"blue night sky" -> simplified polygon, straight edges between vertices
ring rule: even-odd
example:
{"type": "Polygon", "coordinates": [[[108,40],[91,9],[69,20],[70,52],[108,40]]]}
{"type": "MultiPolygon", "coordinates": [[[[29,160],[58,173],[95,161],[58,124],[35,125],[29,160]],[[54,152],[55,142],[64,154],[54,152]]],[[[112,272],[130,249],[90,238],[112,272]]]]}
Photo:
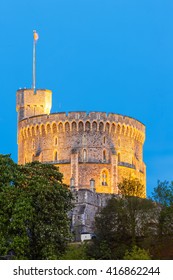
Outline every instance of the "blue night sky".
{"type": "Polygon", "coordinates": [[[37,45],[37,88],[45,88],[53,90],[53,105],[52,112],[85,111],[95,111],[112,112],[130,116],[136,118],[146,125],[146,140],[144,148],[144,160],[147,166],[147,188],[149,196],[159,180],[173,180],[173,117],[172,113],[173,91],[173,0],[167,0],[55,0],[0,0],[0,28],[1,40],[0,49],[1,107],[0,124],[1,128],[0,153],[4,154],[11,153],[13,160],[17,162],[17,117],[15,109],[16,97],[16,90],[25,87],[30,88],[32,84],[32,32],[35,28],[40,36],[37,45]]]}

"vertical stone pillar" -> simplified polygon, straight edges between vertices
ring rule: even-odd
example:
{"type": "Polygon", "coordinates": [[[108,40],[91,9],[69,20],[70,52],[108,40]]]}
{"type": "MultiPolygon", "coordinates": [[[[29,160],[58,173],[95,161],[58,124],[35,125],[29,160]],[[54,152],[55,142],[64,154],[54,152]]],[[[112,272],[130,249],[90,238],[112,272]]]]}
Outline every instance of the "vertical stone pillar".
{"type": "Polygon", "coordinates": [[[118,181],[118,173],[117,160],[117,156],[115,152],[116,151],[112,152],[111,159],[111,193],[117,194],[118,193],[118,189],[117,185],[118,181]]]}
{"type": "Polygon", "coordinates": [[[73,177],[75,181],[74,184],[74,185],[78,190],[78,177],[79,179],[78,172],[78,154],[77,149],[73,149],[71,153],[71,178],[73,177]]]}

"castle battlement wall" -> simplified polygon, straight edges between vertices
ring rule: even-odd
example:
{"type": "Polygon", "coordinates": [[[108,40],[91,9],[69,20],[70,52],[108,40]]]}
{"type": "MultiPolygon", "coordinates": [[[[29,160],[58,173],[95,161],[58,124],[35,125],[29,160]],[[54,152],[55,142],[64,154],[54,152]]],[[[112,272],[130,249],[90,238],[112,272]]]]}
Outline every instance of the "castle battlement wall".
{"type": "Polygon", "coordinates": [[[41,134],[43,130],[47,133],[50,131],[56,130],[58,132],[68,132],[68,131],[72,132],[73,130],[80,131],[80,130],[87,131],[98,131],[102,132],[115,133],[123,135],[128,135],[134,138],[143,143],[144,143],[145,139],[145,126],[140,122],[133,118],[117,114],[110,114],[106,115],[106,113],[98,112],[91,112],[87,114],[86,112],[69,112],[68,114],[64,113],[56,113],[48,115],[43,115],[33,116],[23,120],[19,122],[19,127],[23,136],[27,134],[35,134],[38,129],[41,134]]]}

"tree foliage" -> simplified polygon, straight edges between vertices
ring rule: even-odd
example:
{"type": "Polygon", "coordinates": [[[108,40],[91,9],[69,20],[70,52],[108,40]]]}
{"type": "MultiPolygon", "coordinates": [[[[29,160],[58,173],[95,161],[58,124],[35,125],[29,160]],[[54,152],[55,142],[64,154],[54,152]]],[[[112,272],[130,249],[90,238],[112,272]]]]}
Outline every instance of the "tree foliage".
{"type": "Polygon", "coordinates": [[[80,243],[73,243],[69,244],[65,253],[61,256],[61,260],[86,260],[88,259],[87,250],[87,243],[83,242],[85,243],[78,244],[80,243]]]}
{"type": "Polygon", "coordinates": [[[139,244],[142,238],[149,238],[154,226],[153,216],[155,216],[155,206],[152,201],[136,197],[116,198],[116,197],[109,200],[105,208],[103,208],[96,218],[96,234],[97,238],[93,242],[91,246],[90,254],[96,259],[122,259],[125,253],[125,251],[134,246],[139,244]]]}
{"type": "Polygon", "coordinates": [[[158,184],[156,188],[154,188],[154,192],[152,194],[153,199],[159,204],[163,206],[169,206],[173,205],[173,180],[172,182],[164,181],[163,182],[159,181],[158,180],[158,184]]]}
{"type": "Polygon", "coordinates": [[[173,259],[173,182],[158,182],[158,186],[154,189],[153,198],[155,200],[141,198],[137,196],[138,191],[143,190],[142,184],[136,185],[140,182],[136,180],[130,180],[129,183],[126,179],[118,186],[121,191],[121,195],[113,198],[109,200],[105,208],[103,208],[97,216],[95,224],[96,228],[96,234],[97,238],[90,245],[88,252],[91,258],[98,259],[148,259],[152,258],[161,259],[173,259]]]}
{"type": "Polygon", "coordinates": [[[127,196],[135,196],[145,198],[145,189],[143,184],[136,178],[125,178],[118,184],[118,188],[121,195],[126,197],[127,196]]]}
{"type": "Polygon", "coordinates": [[[68,189],[67,186],[62,183],[62,174],[58,172],[57,168],[54,166],[37,162],[29,163],[24,166],[15,164],[11,159],[9,155],[5,156],[0,155],[0,162],[1,177],[0,182],[0,256],[7,256],[12,253],[14,259],[58,259],[65,250],[70,237],[69,226],[68,212],[71,208],[71,194],[68,189]]]}
{"type": "Polygon", "coordinates": [[[157,204],[159,210],[158,229],[158,233],[156,241],[157,253],[158,256],[165,258],[165,254],[166,255],[168,259],[173,259],[173,180],[172,182],[164,181],[165,182],[158,181],[158,184],[156,188],[154,188],[154,191],[152,195],[153,198],[157,204]],[[164,253],[167,252],[167,254],[164,253]]]}
{"type": "Polygon", "coordinates": [[[135,245],[131,250],[128,250],[126,251],[123,259],[126,260],[150,260],[151,258],[149,252],[147,250],[143,249],[140,248],[135,245]]]}

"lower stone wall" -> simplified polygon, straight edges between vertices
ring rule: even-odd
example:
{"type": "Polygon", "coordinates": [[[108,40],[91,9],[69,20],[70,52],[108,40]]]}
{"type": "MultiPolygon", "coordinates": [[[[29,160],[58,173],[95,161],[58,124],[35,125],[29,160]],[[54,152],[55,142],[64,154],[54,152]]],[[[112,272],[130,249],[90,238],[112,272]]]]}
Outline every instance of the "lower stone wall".
{"type": "Polygon", "coordinates": [[[76,241],[81,241],[81,233],[94,233],[94,223],[96,214],[105,206],[106,206],[107,201],[113,196],[110,194],[103,194],[94,192],[88,189],[78,189],[80,190],[75,190],[72,192],[74,201],[74,207],[70,215],[71,217],[71,231],[74,235],[75,242],[76,241]]]}

